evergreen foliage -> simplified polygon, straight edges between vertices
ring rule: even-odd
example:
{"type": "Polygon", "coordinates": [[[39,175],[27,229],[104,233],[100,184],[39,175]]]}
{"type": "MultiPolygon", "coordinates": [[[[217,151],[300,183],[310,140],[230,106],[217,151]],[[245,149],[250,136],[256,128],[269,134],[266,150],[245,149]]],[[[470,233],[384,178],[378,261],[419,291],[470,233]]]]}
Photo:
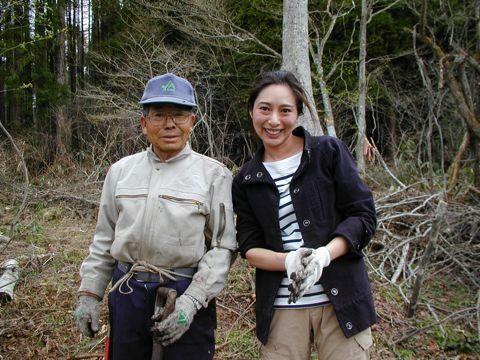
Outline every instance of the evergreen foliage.
{"type": "MultiPolygon", "coordinates": [[[[151,76],[170,71],[186,77],[195,85],[200,105],[198,122],[193,142],[197,150],[238,166],[252,155],[256,147],[245,105],[248,91],[259,73],[281,67],[283,1],[251,0],[154,1],[146,0],[65,0],[65,27],[58,25],[57,10],[61,0],[0,0],[0,121],[15,133],[32,136],[33,146],[42,146],[55,140],[58,108],[66,105],[74,139],[70,146],[69,156],[85,159],[85,154],[107,148],[106,160],[110,161],[144,147],[137,123],[140,110],[137,103],[145,83],[151,76]],[[67,84],[61,85],[55,73],[58,52],[55,43],[62,31],[65,35],[67,84]],[[92,138],[99,148],[93,149],[92,138]]],[[[413,38],[412,31],[422,27],[422,2],[400,1],[390,8],[386,0],[369,0],[372,15],[367,29],[367,135],[375,141],[381,153],[393,162],[404,147],[406,139],[415,139],[411,159],[423,170],[425,163],[433,162],[429,168],[447,168],[453,161],[467,127],[457,110],[458,104],[446,85],[442,67],[431,48],[413,38]],[[425,91],[425,79],[419,75],[419,66],[425,66],[425,74],[433,86],[434,93],[425,91]]],[[[358,37],[360,4],[345,0],[325,1],[311,0],[309,4],[311,43],[327,35],[328,26],[334,15],[338,16],[326,43],[322,59],[324,78],[330,98],[338,135],[353,147],[356,132],[355,109],[358,96],[358,37]]],[[[433,0],[427,2],[425,32],[457,65],[461,49],[478,63],[479,40],[474,2],[433,0]]],[[[479,77],[478,70],[465,62],[463,66],[474,98],[476,91],[474,79],[479,77]]],[[[317,83],[313,82],[315,103],[322,114],[322,95],[317,83]]],[[[53,160],[54,149],[50,148],[51,154],[39,154],[46,161],[53,160]]],[[[475,152],[472,147],[468,155],[474,161],[475,152]]],[[[312,77],[318,76],[317,69],[312,65],[312,77]]]]}

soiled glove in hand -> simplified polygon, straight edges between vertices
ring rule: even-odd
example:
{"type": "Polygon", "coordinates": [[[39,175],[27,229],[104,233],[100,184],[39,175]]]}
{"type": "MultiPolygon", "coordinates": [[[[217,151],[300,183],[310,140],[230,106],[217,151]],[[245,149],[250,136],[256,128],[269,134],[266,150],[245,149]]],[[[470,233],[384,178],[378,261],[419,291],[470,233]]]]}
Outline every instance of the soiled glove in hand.
{"type": "MultiPolygon", "coordinates": [[[[150,330],[154,341],[161,343],[162,346],[166,346],[178,340],[189,328],[197,311],[197,309],[193,301],[183,294],[182,296],[178,297],[175,304],[175,309],[167,318],[160,322],[154,324],[150,330]]],[[[161,313],[152,316],[152,320],[156,321],[160,318],[161,313]]]]}
{"type": "Polygon", "coordinates": [[[100,302],[95,297],[89,296],[79,296],[79,297],[76,309],[74,313],[74,317],[76,325],[82,334],[89,337],[94,337],[99,330],[100,308],[100,302]]]}
{"type": "Polygon", "coordinates": [[[303,253],[303,256],[301,260],[303,268],[295,273],[294,277],[294,281],[290,284],[289,289],[290,291],[289,302],[295,302],[305,294],[314,284],[320,280],[324,267],[327,267],[330,263],[330,253],[326,247],[321,247],[317,249],[305,249],[309,251],[303,253]]]}
{"type": "Polygon", "coordinates": [[[292,251],[288,253],[285,259],[285,266],[288,278],[292,280],[292,274],[296,273],[303,270],[305,266],[301,263],[303,259],[309,251],[311,249],[305,248],[299,248],[298,250],[292,251]]]}

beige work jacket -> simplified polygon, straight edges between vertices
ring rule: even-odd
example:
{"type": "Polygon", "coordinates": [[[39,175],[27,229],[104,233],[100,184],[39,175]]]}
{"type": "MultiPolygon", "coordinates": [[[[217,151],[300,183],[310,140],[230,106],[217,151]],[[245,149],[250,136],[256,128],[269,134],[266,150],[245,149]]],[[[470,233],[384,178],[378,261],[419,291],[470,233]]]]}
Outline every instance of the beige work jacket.
{"type": "Polygon", "coordinates": [[[104,182],[95,234],[87,256],[80,269],[81,283],[79,291],[90,291],[102,298],[112,275],[116,260],[132,263],[142,260],[154,266],[167,268],[186,267],[198,267],[193,280],[186,292],[200,301],[204,306],[223,289],[231,261],[232,253],[236,248],[236,244],[231,195],[232,174],[222,163],[192,151],[189,144],[176,156],[164,162],[160,161],[150,147],[145,151],[124,158],[111,166],[104,182]]]}

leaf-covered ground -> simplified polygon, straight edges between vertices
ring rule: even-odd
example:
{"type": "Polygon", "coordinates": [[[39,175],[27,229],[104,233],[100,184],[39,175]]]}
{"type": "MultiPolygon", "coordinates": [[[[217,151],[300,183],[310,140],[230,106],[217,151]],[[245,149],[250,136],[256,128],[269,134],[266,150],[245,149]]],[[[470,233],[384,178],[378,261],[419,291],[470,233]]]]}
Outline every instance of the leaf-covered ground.
{"type": "MultiPolygon", "coordinates": [[[[0,243],[0,261],[14,257],[20,264],[20,279],[16,285],[14,302],[0,305],[0,359],[101,359],[107,331],[105,303],[103,309],[103,327],[95,339],[81,337],[73,324],[72,317],[79,281],[78,268],[85,255],[94,230],[97,209],[93,204],[99,198],[100,184],[96,182],[86,185],[85,181],[58,182],[58,178],[49,180],[42,178],[31,184],[27,207],[22,213],[16,228],[16,236],[6,249],[4,243],[0,243]]],[[[477,294],[471,287],[460,281],[458,276],[453,276],[450,268],[437,268],[428,269],[415,317],[406,318],[405,294],[401,297],[399,287],[387,282],[372,269],[371,274],[379,322],[373,327],[375,344],[371,359],[479,359],[479,339],[477,294]]],[[[218,319],[216,359],[257,359],[258,345],[255,336],[253,281],[254,273],[244,260],[238,258],[232,269],[225,289],[218,298],[218,319]]],[[[13,184],[3,179],[0,194],[0,234],[8,234],[10,224],[18,211],[23,190],[21,180],[13,184]]]]}

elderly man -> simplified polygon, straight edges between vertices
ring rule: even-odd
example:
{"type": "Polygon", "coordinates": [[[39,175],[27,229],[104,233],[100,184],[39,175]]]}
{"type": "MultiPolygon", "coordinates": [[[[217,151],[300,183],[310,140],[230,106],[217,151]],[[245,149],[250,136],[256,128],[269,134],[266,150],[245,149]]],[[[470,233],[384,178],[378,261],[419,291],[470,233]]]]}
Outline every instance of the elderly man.
{"type": "Polygon", "coordinates": [[[76,324],[83,334],[93,336],[99,330],[100,302],[111,279],[113,285],[108,297],[110,329],[109,359],[151,359],[153,339],[163,345],[163,359],[212,359],[214,351],[214,331],[216,319],[214,298],[223,288],[236,246],[231,197],[232,175],[226,167],[215,160],[192,151],[188,142],[196,118],[193,112],[196,105],[193,89],[189,81],[169,73],[149,79],[140,102],[143,106],[143,114],[140,118],[141,129],[151,145],[144,151],[124,158],[112,165],[104,182],[96,229],[89,252],[80,269],[81,280],[75,317],[76,324]],[[166,287],[178,291],[174,311],[163,320],[154,323],[153,318],[158,287],[166,287]]]}

